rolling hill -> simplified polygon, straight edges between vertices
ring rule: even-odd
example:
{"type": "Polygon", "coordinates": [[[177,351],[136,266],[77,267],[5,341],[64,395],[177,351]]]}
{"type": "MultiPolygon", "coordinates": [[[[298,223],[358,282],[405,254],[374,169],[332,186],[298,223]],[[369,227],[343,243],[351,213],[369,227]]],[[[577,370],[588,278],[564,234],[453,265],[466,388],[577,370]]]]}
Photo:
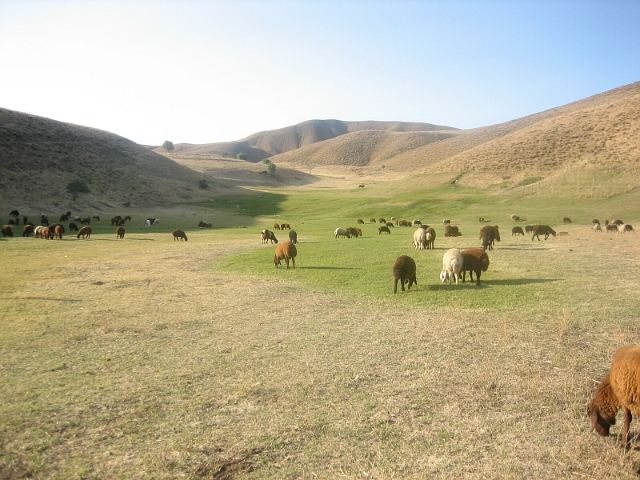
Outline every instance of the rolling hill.
{"type": "Polygon", "coordinates": [[[358,135],[347,135],[297,149],[271,158],[277,164],[305,167],[333,165],[340,166],[379,167],[405,172],[446,173],[464,184],[484,187],[489,185],[502,183],[507,187],[543,181],[565,183],[590,181],[594,186],[598,182],[617,184],[609,193],[636,188],[640,183],[638,173],[640,163],[640,81],[563,106],[501,124],[469,130],[450,130],[433,133],[416,133],[415,137],[390,135],[382,142],[380,133],[368,138],[358,135]]]}
{"type": "Polygon", "coordinates": [[[205,144],[176,144],[174,154],[203,154],[220,156],[225,153],[234,156],[241,154],[245,155],[247,160],[255,162],[271,156],[297,149],[329,139],[336,138],[350,133],[364,131],[408,132],[429,131],[456,131],[451,127],[441,126],[425,123],[397,122],[365,121],[357,121],[353,122],[337,120],[312,120],[279,129],[259,132],[237,141],[205,144]]]}
{"type": "Polygon", "coordinates": [[[85,181],[91,192],[79,195],[77,204],[91,205],[95,209],[113,206],[120,206],[127,202],[137,205],[145,205],[201,198],[211,191],[199,189],[199,182],[204,176],[129,140],[112,133],[0,108],[0,204],[17,208],[38,206],[44,213],[57,205],[66,206],[71,204],[73,198],[66,190],[67,183],[76,180],[85,181]]]}

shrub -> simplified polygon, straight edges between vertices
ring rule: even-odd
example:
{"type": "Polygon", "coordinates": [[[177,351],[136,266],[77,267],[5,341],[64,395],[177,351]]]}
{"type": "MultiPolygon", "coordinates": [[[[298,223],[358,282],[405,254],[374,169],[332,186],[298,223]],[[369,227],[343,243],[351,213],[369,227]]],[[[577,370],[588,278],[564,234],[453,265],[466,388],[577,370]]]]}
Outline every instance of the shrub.
{"type": "Polygon", "coordinates": [[[87,184],[82,180],[77,179],[72,181],[67,184],[66,188],[67,192],[71,194],[74,201],[76,200],[77,196],[81,193],[90,193],[90,190],[87,184]]]}
{"type": "Polygon", "coordinates": [[[209,187],[208,183],[205,179],[201,179],[199,182],[199,188],[202,189],[208,189],[209,187]]]}
{"type": "Polygon", "coordinates": [[[167,152],[171,152],[174,150],[174,146],[173,142],[169,141],[170,140],[165,140],[162,145],[162,146],[167,152]]]}

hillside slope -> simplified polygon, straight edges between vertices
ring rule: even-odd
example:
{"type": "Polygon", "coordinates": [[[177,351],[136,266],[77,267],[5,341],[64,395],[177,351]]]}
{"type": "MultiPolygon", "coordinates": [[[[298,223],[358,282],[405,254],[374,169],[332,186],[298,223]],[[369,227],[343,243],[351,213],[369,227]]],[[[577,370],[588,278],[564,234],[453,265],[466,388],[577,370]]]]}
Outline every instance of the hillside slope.
{"type": "Polygon", "coordinates": [[[40,206],[44,211],[56,204],[69,205],[73,198],[66,190],[66,185],[73,180],[83,180],[92,192],[78,195],[78,204],[90,204],[95,208],[121,205],[126,202],[141,205],[183,200],[203,197],[205,192],[197,187],[203,176],[169,159],[131,141],[112,133],[0,108],[0,203],[17,208],[27,206],[40,206]]]}
{"type": "Polygon", "coordinates": [[[452,128],[425,123],[365,121],[352,122],[337,120],[312,120],[275,130],[259,132],[237,141],[196,145],[192,144],[176,144],[175,153],[190,153],[220,155],[227,153],[233,157],[243,153],[249,161],[259,161],[265,158],[350,133],[368,130],[396,132],[410,132],[444,130],[456,131],[452,128]]]}

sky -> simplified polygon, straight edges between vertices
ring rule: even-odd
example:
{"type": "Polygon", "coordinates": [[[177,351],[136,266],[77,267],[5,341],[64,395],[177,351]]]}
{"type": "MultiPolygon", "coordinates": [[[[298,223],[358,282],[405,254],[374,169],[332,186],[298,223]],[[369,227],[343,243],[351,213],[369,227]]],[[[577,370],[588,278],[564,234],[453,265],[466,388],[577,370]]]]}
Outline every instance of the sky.
{"type": "Polygon", "coordinates": [[[158,145],[165,141],[197,143],[236,140],[258,131],[278,128],[311,119],[419,121],[464,128],[495,124],[551,108],[640,80],[640,1],[593,0],[483,1],[268,1],[68,1],[0,0],[0,107],[111,131],[145,145],[158,145]]]}

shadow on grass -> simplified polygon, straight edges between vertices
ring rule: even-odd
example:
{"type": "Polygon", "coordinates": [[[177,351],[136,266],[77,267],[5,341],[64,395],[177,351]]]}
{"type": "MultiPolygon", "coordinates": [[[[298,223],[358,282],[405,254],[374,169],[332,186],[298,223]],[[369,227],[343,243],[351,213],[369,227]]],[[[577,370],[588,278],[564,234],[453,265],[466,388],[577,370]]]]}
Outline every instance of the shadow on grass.
{"type": "Polygon", "coordinates": [[[3,298],[3,299],[10,300],[36,300],[53,301],[71,303],[79,303],[83,301],[79,299],[56,298],[48,297],[40,297],[34,296],[32,297],[16,297],[11,299],[7,298],[3,298]]]}
{"type": "Polygon", "coordinates": [[[361,268],[357,267],[343,267],[321,266],[307,266],[305,267],[297,267],[297,269],[321,270],[361,270],[361,268]]]}
{"type": "Polygon", "coordinates": [[[505,250],[526,251],[536,251],[551,250],[551,248],[549,247],[529,247],[525,246],[519,247],[504,247],[496,246],[495,250],[505,250]]]}
{"type": "Polygon", "coordinates": [[[126,237],[125,239],[117,239],[101,238],[97,238],[93,240],[99,241],[120,242],[124,242],[129,240],[144,241],[155,241],[155,239],[149,238],[126,237]]]}
{"type": "Polygon", "coordinates": [[[480,284],[476,284],[475,281],[471,282],[462,282],[457,285],[454,283],[450,284],[448,283],[432,285],[428,285],[426,289],[435,291],[442,290],[467,289],[479,289],[494,286],[512,286],[555,282],[559,279],[533,278],[516,278],[512,279],[490,280],[481,280],[480,284]]]}

